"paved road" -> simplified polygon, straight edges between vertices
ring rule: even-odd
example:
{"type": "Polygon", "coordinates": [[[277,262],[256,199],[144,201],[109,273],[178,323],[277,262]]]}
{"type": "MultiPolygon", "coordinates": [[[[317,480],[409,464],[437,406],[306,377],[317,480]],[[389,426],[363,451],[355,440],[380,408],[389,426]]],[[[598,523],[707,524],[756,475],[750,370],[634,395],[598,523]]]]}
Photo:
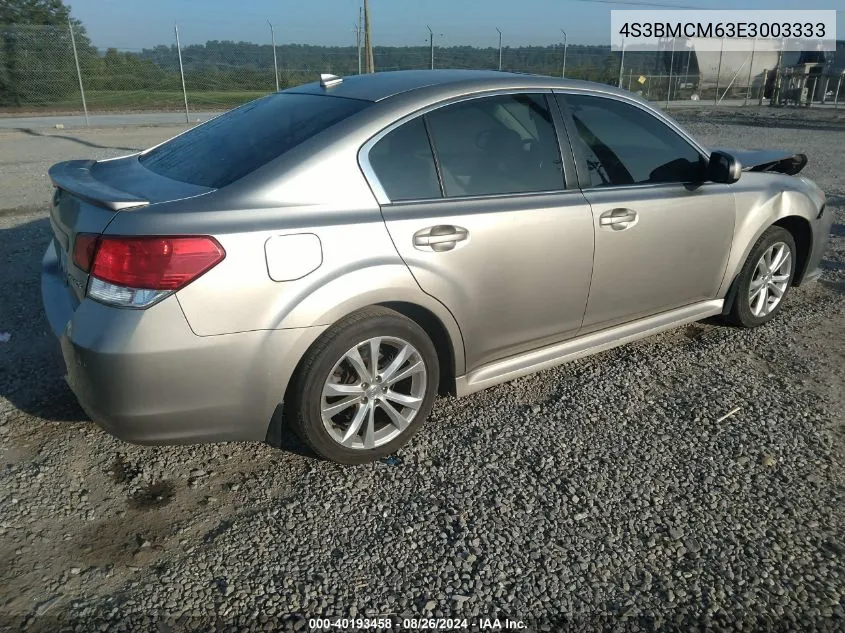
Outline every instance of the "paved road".
{"type": "MultiPolygon", "coordinates": [[[[89,116],[88,127],[117,127],[137,125],[185,124],[186,120],[185,114],[178,112],[144,112],[127,114],[98,114],[89,116]]],[[[0,116],[0,128],[10,129],[53,128],[57,125],[61,125],[65,128],[73,128],[86,127],[85,116],[81,115],[74,115],[36,116],[20,117],[6,117],[0,116]]],[[[207,120],[219,113],[213,112],[196,112],[190,114],[189,123],[197,123],[207,120]]]]}

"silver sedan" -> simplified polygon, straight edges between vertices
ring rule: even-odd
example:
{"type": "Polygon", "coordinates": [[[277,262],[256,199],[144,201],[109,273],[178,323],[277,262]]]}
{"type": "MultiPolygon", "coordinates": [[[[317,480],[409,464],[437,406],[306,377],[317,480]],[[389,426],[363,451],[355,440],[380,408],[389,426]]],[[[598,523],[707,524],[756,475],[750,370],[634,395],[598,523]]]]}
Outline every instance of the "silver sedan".
{"type": "Polygon", "coordinates": [[[290,427],[324,458],[358,464],[388,455],[407,442],[428,416],[437,393],[466,394],[714,314],[743,327],[760,326],[777,315],[791,287],[816,278],[832,220],[822,190],[799,173],[807,157],[779,151],[714,150],[703,147],[670,118],[628,93],[597,84],[483,71],[408,71],[339,78],[332,76],[256,100],[143,152],[112,160],[64,162],[49,170],[55,189],[51,213],[53,239],[43,259],[42,292],[46,314],[60,345],[68,383],[91,418],[121,439],[143,443],[278,440],[290,427]]]}

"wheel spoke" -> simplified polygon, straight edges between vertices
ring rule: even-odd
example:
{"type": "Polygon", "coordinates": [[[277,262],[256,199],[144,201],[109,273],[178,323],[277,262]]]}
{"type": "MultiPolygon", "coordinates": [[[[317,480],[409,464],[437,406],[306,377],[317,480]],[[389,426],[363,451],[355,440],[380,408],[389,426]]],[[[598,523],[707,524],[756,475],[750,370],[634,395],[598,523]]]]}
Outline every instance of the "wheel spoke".
{"type": "Polygon", "coordinates": [[[372,403],[367,409],[364,426],[363,436],[362,440],[365,448],[370,449],[374,448],[375,444],[375,420],[374,416],[375,412],[375,406],[372,403]]]}
{"type": "Polygon", "coordinates": [[[346,353],[346,359],[355,371],[362,382],[370,382],[372,378],[360,354],[358,347],[356,347],[346,353]]]}
{"type": "Polygon", "coordinates": [[[779,299],[783,296],[784,292],[776,283],[768,283],[768,291],[773,294],[775,298],[779,299]]]}
{"type": "Polygon", "coordinates": [[[422,360],[420,360],[407,367],[399,373],[394,375],[388,381],[384,381],[386,386],[390,386],[414,374],[425,372],[425,366],[422,360]]]}
{"type": "Polygon", "coordinates": [[[341,443],[348,446],[358,433],[372,406],[372,402],[368,402],[360,406],[354,417],[342,438],[341,443]]]}
{"type": "Polygon", "coordinates": [[[382,401],[378,404],[388,416],[395,427],[401,431],[408,427],[409,421],[403,416],[387,401],[382,401]]]}
{"type": "Polygon", "coordinates": [[[750,290],[753,291],[752,294],[755,295],[760,288],[766,284],[765,277],[761,276],[752,280],[750,284],[750,290]]]}
{"type": "Polygon", "coordinates": [[[371,381],[374,381],[378,375],[378,371],[379,353],[382,339],[379,336],[370,340],[369,344],[370,350],[370,377],[371,381]]]}
{"type": "Polygon", "coordinates": [[[767,286],[764,285],[761,289],[757,299],[756,305],[753,312],[756,316],[763,316],[768,294],[767,290],[767,286]]]}
{"type": "Polygon", "coordinates": [[[361,396],[350,396],[342,400],[325,406],[322,410],[324,416],[331,418],[353,405],[357,403],[361,400],[361,396]]]}
{"type": "Polygon", "coordinates": [[[772,274],[778,271],[782,268],[789,258],[790,252],[785,244],[781,244],[776,247],[777,249],[776,253],[774,253],[771,268],[772,274]]]}
{"type": "Polygon", "coordinates": [[[392,401],[404,406],[415,410],[419,408],[422,402],[422,398],[403,394],[389,390],[384,393],[384,399],[392,401]]]}
{"type": "Polygon", "coordinates": [[[337,383],[327,383],[324,388],[323,395],[325,397],[333,397],[355,395],[363,395],[363,388],[358,384],[352,384],[352,385],[337,383]]]}
{"type": "Polygon", "coordinates": [[[390,364],[382,373],[382,377],[383,381],[389,384],[392,384],[391,378],[406,362],[411,353],[411,349],[410,345],[405,344],[399,351],[396,356],[390,364]]]}
{"type": "Polygon", "coordinates": [[[789,273],[785,273],[787,274],[779,275],[774,275],[771,280],[772,282],[779,283],[787,282],[789,279],[789,273]]]}
{"type": "Polygon", "coordinates": [[[771,251],[766,251],[761,259],[761,263],[763,267],[764,274],[767,274],[771,272],[771,255],[772,255],[771,251]]]}

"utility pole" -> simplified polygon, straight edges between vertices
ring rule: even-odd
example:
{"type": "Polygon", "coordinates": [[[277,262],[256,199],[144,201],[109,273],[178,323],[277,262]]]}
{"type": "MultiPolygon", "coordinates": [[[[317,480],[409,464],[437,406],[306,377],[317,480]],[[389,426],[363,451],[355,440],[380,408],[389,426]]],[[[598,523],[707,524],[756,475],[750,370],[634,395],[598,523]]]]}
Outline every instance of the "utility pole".
{"type": "Polygon", "coordinates": [[[566,60],[568,41],[567,35],[565,31],[561,28],[561,32],[564,38],[563,55],[562,70],[561,77],[565,79],[566,60]]]}
{"type": "Polygon", "coordinates": [[[359,76],[362,72],[362,43],[361,32],[363,17],[363,11],[362,7],[359,7],[359,12],[358,21],[356,25],[355,24],[356,38],[357,53],[358,71],[359,76]]]}
{"type": "Polygon", "coordinates": [[[369,0],[364,0],[363,10],[364,16],[364,44],[366,64],[366,72],[371,73],[375,72],[374,64],[372,40],[369,7],[369,0]]]}
{"type": "Polygon", "coordinates": [[[502,32],[497,26],[496,28],[498,35],[498,49],[499,54],[498,63],[498,70],[501,71],[502,69],[502,32]]]}
{"type": "Polygon", "coordinates": [[[434,67],[434,45],[433,32],[430,26],[425,25],[429,32],[430,48],[430,67],[433,71],[434,67]]]}
{"type": "Polygon", "coordinates": [[[279,77],[277,61],[276,44],[275,40],[274,29],[272,23],[268,20],[268,24],[270,28],[273,53],[276,92],[280,91],[279,81],[279,77]]]}

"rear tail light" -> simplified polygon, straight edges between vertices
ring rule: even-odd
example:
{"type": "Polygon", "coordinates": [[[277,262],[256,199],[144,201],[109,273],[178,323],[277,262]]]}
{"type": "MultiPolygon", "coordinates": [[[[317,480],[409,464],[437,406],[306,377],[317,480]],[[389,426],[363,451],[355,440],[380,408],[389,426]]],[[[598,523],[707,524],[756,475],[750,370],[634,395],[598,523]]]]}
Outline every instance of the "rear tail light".
{"type": "Polygon", "coordinates": [[[79,251],[81,263],[85,261],[83,254],[90,252],[90,281],[88,291],[89,296],[106,304],[135,307],[146,307],[165,296],[186,286],[224,259],[225,251],[214,238],[207,236],[154,236],[132,237],[102,236],[97,239],[95,245],[91,247],[84,243],[80,246],[78,236],[74,251],[74,262],[79,251]]]}

